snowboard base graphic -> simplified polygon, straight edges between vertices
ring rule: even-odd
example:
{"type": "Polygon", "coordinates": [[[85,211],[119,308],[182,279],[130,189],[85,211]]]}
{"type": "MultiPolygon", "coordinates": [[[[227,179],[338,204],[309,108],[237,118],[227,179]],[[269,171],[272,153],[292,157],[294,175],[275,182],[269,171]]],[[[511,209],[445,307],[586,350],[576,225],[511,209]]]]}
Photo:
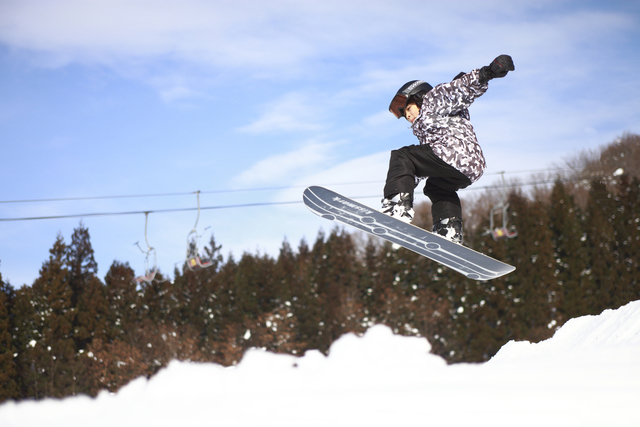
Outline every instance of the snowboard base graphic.
{"type": "Polygon", "coordinates": [[[391,217],[360,203],[325,188],[317,186],[311,186],[304,191],[303,196],[304,203],[312,212],[326,219],[340,222],[404,247],[456,271],[471,279],[483,281],[494,279],[514,271],[515,267],[507,264],[420,228],[391,217]]]}

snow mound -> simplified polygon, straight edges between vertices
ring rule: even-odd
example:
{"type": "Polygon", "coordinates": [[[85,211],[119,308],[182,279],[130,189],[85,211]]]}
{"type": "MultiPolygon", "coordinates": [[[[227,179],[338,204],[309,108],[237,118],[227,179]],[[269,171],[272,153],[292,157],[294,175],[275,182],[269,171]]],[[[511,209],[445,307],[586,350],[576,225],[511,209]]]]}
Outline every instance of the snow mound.
{"type": "Polygon", "coordinates": [[[554,335],[551,339],[535,344],[526,341],[520,342],[509,341],[488,363],[501,363],[517,361],[525,361],[545,359],[570,358],[588,355],[592,357],[610,357],[611,362],[624,360],[629,356],[636,361],[640,360],[640,354],[634,354],[633,349],[640,349],[640,300],[628,304],[616,310],[606,310],[597,316],[585,316],[568,320],[554,335]]]}
{"type": "Polygon", "coordinates": [[[586,316],[569,321],[550,339],[539,343],[509,342],[488,363],[447,365],[442,359],[429,353],[430,347],[425,339],[396,336],[385,326],[375,326],[360,337],[348,333],[333,344],[328,358],[314,350],[301,357],[278,355],[255,349],[250,350],[236,367],[175,361],[152,378],[135,380],[113,395],[104,392],[94,399],[82,397],[34,402],[6,403],[0,407],[0,427],[57,426],[174,426],[178,425],[263,426],[377,426],[430,424],[489,426],[529,426],[552,425],[573,426],[640,425],[640,416],[636,408],[640,395],[640,300],[615,310],[608,310],[597,316],[586,316]]]}

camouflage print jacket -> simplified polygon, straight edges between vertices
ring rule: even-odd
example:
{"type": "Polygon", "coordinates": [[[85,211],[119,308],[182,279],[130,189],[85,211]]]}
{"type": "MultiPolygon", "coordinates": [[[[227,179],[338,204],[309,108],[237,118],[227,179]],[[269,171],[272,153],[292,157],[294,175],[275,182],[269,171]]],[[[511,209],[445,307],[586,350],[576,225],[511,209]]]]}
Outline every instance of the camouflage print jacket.
{"type": "Polygon", "coordinates": [[[459,170],[473,182],[477,181],[482,175],[486,167],[486,163],[480,146],[477,141],[467,108],[472,104],[474,100],[486,92],[488,85],[479,83],[479,70],[476,69],[451,82],[438,85],[426,94],[419,114],[412,126],[413,132],[422,144],[430,145],[434,153],[448,164],[459,170]]]}

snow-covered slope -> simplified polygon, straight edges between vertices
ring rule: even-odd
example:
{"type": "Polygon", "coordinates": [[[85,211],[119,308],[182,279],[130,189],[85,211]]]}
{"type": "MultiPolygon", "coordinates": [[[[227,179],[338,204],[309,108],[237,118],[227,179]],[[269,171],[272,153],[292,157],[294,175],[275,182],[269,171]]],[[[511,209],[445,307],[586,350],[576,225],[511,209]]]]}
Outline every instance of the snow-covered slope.
{"type": "Polygon", "coordinates": [[[189,425],[236,426],[396,426],[406,425],[487,426],[639,426],[640,419],[640,300],[614,310],[608,310],[597,316],[586,316],[568,321],[551,339],[539,343],[509,342],[488,363],[447,365],[442,359],[429,353],[429,345],[425,339],[401,337],[382,326],[372,327],[362,338],[347,334],[332,345],[329,357],[313,351],[299,358],[251,349],[238,366],[231,368],[210,364],[173,362],[151,379],[137,379],[113,395],[102,393],[95,400],[85,397],[17,403],[10,402],[0,406],[0,427],[58,426],[185,426],[189,425]]]}

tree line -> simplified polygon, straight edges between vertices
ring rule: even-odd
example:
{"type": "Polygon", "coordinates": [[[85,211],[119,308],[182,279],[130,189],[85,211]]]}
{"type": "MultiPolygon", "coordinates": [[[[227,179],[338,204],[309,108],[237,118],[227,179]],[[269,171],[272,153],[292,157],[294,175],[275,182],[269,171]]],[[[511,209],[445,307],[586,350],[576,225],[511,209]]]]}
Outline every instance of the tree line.
{"type": "MultiPolygon", "coordinates": [[[[495,241],[486,232],[489,226],[487,206],[496,195],[486,194],[465,206],[465,244],[518,267],[511,275],[486,282],[475,282],[405,249],[394,249],[390,244],[339,228],[318,235],[312,245],[303,240],[295,249],[285,240],[277,257],[245,253],[239,259],[221,256],[221,247],[212,236],[202,255],[214,263],[208,268],[194,272],[184,266],[175,270],[171,281],[159,273],[151,283],[136,283],[133,269],[126,262],[114,261],[103,279],[99,279],[88,229],[81,222],[68,243],[59,234],[33,285],[16,289],[0,278],[0,400],[72,396],[79,394],[95,395],[102,390],[115,391],[137,376],[151,376],[174,359],[216,363],[229,366],[239,362],[247,348],[256,347],[279,353],[302,355],[311,348],[327,353],[332,343],[346,332],[361,334],[374,324],[386,324],[398,334],[423,337],[431,343],[432,351],[451,363],[488,361],[508,340],[542,341],[571,318],[615,308],[640,297],[640,184],[637,171],[640,136],[627,134],[595,155],[579,157],[571,174],[557,177],[554,184],[526,194],[516,187],[508,193],[509,221],[518,231],[517,238],[495,241]]],[[[416,211],[416,223],[430,228],[429,206],[421,205],[416,211]]]]}

